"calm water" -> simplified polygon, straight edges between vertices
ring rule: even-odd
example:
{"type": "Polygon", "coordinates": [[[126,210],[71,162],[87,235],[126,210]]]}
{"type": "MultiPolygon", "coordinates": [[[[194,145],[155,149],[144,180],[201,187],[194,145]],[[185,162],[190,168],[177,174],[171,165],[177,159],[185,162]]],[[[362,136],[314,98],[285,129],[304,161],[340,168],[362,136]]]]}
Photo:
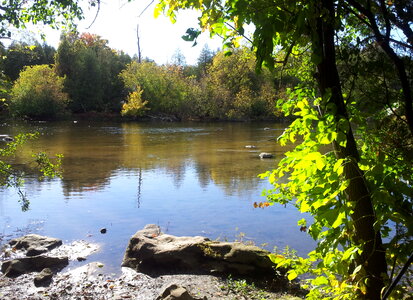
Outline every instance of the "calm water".
{"type": "Polygon", "coordinates": [[[95,123],[80,121],[59,123],[40,123],[28,125],[4,125],[0,127],[1,134],[15,134],[19,132],[40,132],[40,138],[22,149],[14,161],[21,163],[34,152],[44,150],[50,154],[60,153],[64,154],[63,166],[64,174],[62,179],[39,182],[34,175],[30,176],[30,166],[23,166],[28,174],[25,190],[31,201],[29,212],[21,212],[16,192],[12,189],[0,190],[0,234],[13,237],[25,233],[37,233],[61,238],[68,242],[79,239],[100,243],[103,249],[89,259],[104,261],[107,271],[116,272],[119,268],[125,248],[130,237],[148,223],[159,224],[164,231],[174,235],[201,235],[216,239],[233,241],[245,234],[242,240],[250,240],[259,245],[267,242],[267,249],[289,245],[303,254],[311,250],[314,244],[309,237],[299,231],[295,221],[304,217],[291,207],[274,206],[264,209],[254,209],[252,203],[266,200],[261,195],[262,190],[271,187],[266,180],[259,179],[256,175],[273,168],[285,149],[274,143],[274,138],[280,135],[285,125],[270,123],[171,123],[95,123]],[[276,154],[276,159],[259,160],[259,152],[270,152],[276,154]],[[105,235],[98,233],[103,226],[109,230],[105,235]],[[245,145],[256,145],[256,149],[246,149],[245,145]],[[263,130],[266,126],[272,130],[263,130]]]}

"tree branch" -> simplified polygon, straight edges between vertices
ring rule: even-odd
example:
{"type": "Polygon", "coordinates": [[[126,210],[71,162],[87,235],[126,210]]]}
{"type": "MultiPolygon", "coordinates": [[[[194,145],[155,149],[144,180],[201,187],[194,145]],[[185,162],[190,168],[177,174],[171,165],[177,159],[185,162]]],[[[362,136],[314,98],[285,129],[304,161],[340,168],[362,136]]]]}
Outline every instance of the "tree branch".
{"type": "Polygon", "coordinates": [[[91,24],[86,28],[87,30],[91,28],[91,27],[95,22],[99,14],[100,10],[100,0],[97,0],[97,4],[98,8],[97,6],[97,11],[95,16],[91,24]]]}
{"type": "Polygon", "coordinates": [[[400,272],[393,282],[391,284],[384,294],[382,298],[382,300],[386,300],[388,298],[395,287],[409,267],[413,262],[413,253],[412,253],[400,272]]]}

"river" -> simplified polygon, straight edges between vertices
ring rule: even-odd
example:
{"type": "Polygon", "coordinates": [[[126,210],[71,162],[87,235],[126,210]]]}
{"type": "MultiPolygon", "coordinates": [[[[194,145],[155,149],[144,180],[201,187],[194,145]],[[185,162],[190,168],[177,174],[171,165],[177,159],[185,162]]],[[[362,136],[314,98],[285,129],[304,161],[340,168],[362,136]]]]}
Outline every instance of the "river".
{"type": "Polygon", "coordinates": [[[61,122],[1,125],[1,134],[38,131],[40,135],[38,139],[27,144],[17,154],[15,162],[26,170],[26,182],[24,190],[30,200],[30,209],[26,212],[21,211],[16,190],[8,188],[0,190],[0,234],[4,240],[27,233],[36,233],[60,238],[67,242],[82,239],[101,244],[102,250],[89,259],[102,261],[110,272],[118,272],[129,237],[149,223],[158,224],[164,232],[175,235],[200,235],[224,241],[242,240],[272,250],[274,246],[282,248],[288,245],[302,255],[312,250],[314,243],[295,223],[304,216],[293,207],[276,205],[264,209],[253,207],[254,202],[266,201],[261,192],[272,187],[267,181],[256,176],[274,167],[287,149],[276,144],[275,140],[282,132],[287,124],[265,123],[117,123],[78,121],[61,122]],[[57,153],[63,154],[63,178],[39,181],[24,163],[31,154],[40,151],[45,151],[52,156],[57,153]],[[275,159],[261,159],[257,156],[262,152],[269,152],[275,155],[275,159]],[[100,234],[100,228],[107,228],[107,234],[100,234]],[[257,148],[245,148],[250,144],[257,148]]]}

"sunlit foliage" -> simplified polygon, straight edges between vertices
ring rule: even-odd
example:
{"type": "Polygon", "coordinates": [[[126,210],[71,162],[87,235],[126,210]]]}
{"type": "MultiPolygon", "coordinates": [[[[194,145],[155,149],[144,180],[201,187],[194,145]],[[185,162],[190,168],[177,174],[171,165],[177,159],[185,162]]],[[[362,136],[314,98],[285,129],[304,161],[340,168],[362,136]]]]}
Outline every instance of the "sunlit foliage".
{"type": "MultiPolygon", "coordinates": [[[[253,34],[249,36],[259,68],[264,66],[274,70],[279,62],[284,66],[301,54],[306,56],[305,65],[289,72],[299,79],[298,84],[277,103],[285,114],[294,116],[295,120],[279,140],[283,143],[289,141],[297,144],[295,150],[287,153],[275,170],[266,174],[275,188],[266,194],[271,203],[291,204],[314,218],[308,225],[304,219],[297,223],[318,242],[317,248],[307,258],[273,255],[272,259],[278,266],[291,267],[287,275],[291,280],[304,273],[310,272],[315,276],[308,279],[309,299],[379,299],[389,290],[395,274],[408,262],[412,241],[412,162],[407,154],[413,131],[413,113],[410,65],[413,42],[411,3],[407,1],[336,1],[332,0],[314,1],[249,1],[243,0],[209,1],[190,0],[186,1],[160,0],[156,10],[157,14],[163,12],[175,20],[177,11],[195,7],[199,13],[200,30],[192,29],[187,32],[186,40],[196,41],[201,30],[209,30],[211,34],[222,36],[227,50],[238,45],[247,25],[254,25],[253,34]],[[359,59],[372,48],[385,54],[388,69],[378,77],[363,73],[362,68],[369,66],[359,59]],[[389,130],[396,130],[407,143],[395,149],[401,140],[391,137],[389,130]],[[344,76],[347,61],[354,64],[349,77],[344,76]],[[376,104],[369,95],[380,93],[376,104]],[[361,76],[363,81],[358,86],[357,79],[361,76]],[[345,55],[345,50],[356,55],[345,55]],[[386,146],[387,140],[392,146],[386,146]],[[383,98],[387,103],[380,103],[383,98]]],[[[391,295],[395,300],[407,296],[409,285],[405,282],[395,282],[399,286],[391,295]]],[[[241,100],[248,94],[244,89],[241,100]]],[[[374,64],[382,63],[374,59],[374,64]]]]}
{"type": "Polygon", "coordinates": [[[137,87],[136,91],[131,92],[128,96],[126,103],[124,103],[122,107],[121,114],[123,116],[129,116],[136,117],[143,116],[144,114],[148,109],[146,106],[148,102],[149,101],[144,101],[141,97],[143,90],[138,87],[137,87]]]}
{"type": "Polygon", "coordinates": [[[11,93],[11,98],[9,107],[12,114],[16,116],[34,118],[39,119],[44,118],[48,119],[57,117],[60,114],[64,113],[68,100],[67,94],[63,92],[63,84],[64,78],[58,77],[52,68],[48,65],[36,65],[38,66],[27,67],[21,72],[19,77],[13,85],[11,93]]]}

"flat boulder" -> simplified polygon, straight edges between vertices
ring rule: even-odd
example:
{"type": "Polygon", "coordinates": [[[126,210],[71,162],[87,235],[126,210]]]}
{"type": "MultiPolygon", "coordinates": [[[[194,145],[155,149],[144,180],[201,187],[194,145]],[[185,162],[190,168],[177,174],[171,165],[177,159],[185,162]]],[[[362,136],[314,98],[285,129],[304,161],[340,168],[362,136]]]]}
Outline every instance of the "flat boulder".
{"type": "Polygon", "coordinates": [[[19,276],[23,274],[34,272],[39,272],[46,268],[49,268],[57,271],[62,269],[67,266],[69,262],[68,257],[51,257],[42,255],[38,255],[38,256],[18,258],[10,260],[4,261],[1,266],[1,270],[4,275],[8,277],[15,277],[19,276]]]}
{"type": "Polygon", "coordinates": [[[33,256],[41,254],[53,249],[62,245],[62,240],[55,238],[33,234],[29,234],[22,237],[14,239],[9,242],[10,246],[16,249],[23,249],[27,251],[27,256],[33,256]]]}
{"type": "Polygon", "coordinates": [[[258,247],[235,242],[235,243],[212,241],[205,237],[198,236],[192,237],[179,237],[162,233],[158,225],[146,225],[144,229],[137,232],[130,240],[123,259],[122,266],[131,268],[137,271],[153,276],[157,276],[167,274],[205,274],[228,275],[259,278],[264,277],[275,277],[274,266],[268,256],[269,252],[258,247]]]}

